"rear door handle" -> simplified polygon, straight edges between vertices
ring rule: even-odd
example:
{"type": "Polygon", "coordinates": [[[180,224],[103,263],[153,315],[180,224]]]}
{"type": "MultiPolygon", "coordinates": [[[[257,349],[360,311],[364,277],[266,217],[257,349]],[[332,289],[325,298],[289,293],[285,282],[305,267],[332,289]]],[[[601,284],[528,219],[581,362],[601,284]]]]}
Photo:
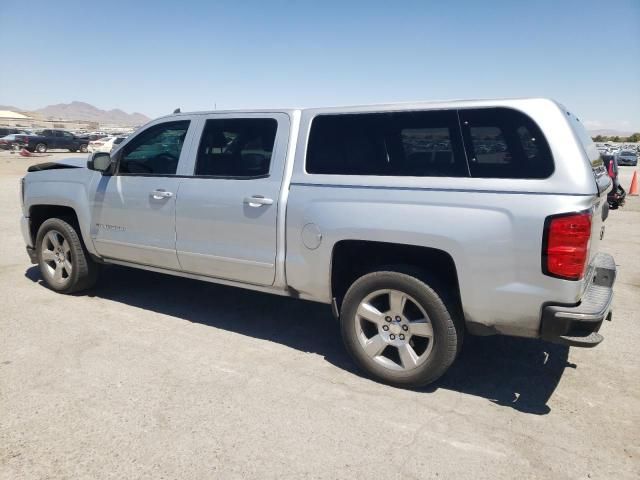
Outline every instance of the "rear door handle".
{"type": "Polygon", "coordinates": [[[273,200],[259,195],[255,195],[251,197],[244,197],[244,203],[250,206],[255,208],[260,207],[264,205],[273,205],[273,200]]]}
{"type": "Polygon", "coordinates": [[[162,189],[153,190],[150,194],[153,198],[158,200],[166,198],[171,198],[173,195],[173,193],[162,189]]]}

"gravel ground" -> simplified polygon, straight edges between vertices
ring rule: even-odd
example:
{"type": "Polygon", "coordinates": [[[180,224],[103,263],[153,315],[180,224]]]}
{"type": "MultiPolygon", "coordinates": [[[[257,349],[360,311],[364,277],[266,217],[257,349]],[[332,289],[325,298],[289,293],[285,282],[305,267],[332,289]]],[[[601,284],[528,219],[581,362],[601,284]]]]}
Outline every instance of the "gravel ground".
{"type": "MultiPolygon", "coordinates": [[[[640,475],[640,338],[638,304],[640,297],[640,199],[635,197],[608,217],[605,247],[619,264],[613,322],[603,325],[604,342],[594,350],[572,349],[536,341],[501,337],[469,338],[457,363],[437,385],[418,391],[397,390],[360,377],[343,351],[336,323],[326,306],[114,266],[106,271],[98,288],[88,295],[62,296],[41,285],[37,270],[29,264],[19,230],[18,180],[26,165],[70,154],[28,160],[5,152],[0,154],[0,306],[0,479],[79,478],[256,478],[383,478],[568,478],[637,479],[640,475]]],[[[622,167],[622,183],[628,189],[633,168],[622,167]]]]}

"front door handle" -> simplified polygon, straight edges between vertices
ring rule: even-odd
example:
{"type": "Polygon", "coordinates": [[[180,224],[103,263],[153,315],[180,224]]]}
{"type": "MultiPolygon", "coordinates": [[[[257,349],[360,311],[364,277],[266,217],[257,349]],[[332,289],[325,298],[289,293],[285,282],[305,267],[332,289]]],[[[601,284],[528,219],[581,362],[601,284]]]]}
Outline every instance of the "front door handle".
{"type": "Polygon", "coordinates": [[[173,193],[162,189],[159,189],[152,191],[150,195],[155,199],[160,200],[160,199],[171,198],[173,195],[173,193]]]}
{"type": "Polygon", "coordinates": [[[273,200],[259,195],[255,195],[251,197],[244,197],[244,203],[250,206],[255,208],[260,207],[264,205],[273,205],[273,200]]]}

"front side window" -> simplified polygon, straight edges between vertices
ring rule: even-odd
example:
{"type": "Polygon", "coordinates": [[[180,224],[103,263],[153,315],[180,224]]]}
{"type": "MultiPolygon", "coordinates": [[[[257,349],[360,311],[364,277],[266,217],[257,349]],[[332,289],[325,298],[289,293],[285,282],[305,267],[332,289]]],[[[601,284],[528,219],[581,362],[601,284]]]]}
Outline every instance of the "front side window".
{"type": "Polygon", "coordinates": [[[130,174],[175,175],[177,170],[180,155],[190,122],[187,120],[162,123],[149,128],[138,135],[124,147],[119,164],[119,173],[130,174]]]}
{"type": "Polygon", "coordinates": [[[403,112],[331,115],[320,115],[313,120],[310,133],[306,162],[307,173],[350,175],[426,176],[448,176],[455,177],[468,175],[457,118],[456,111],[418,111],[414,112],[403,112]]]}
{"type": "Polygon", "coordinates": [[[503,108],[476,109],[460,110],[459,113],[462,124],[471,177],[490,178],[538,179],[549,177],[553,171],[553,159],[547,141],[538,126],[527,116],[515,110],[503,108]]]}
{"type": "Polygon", "coordinates": [[[234,118],[230,119],[211,119],[207,120],[201,137],[196,164],[195,176],[231,177],[236,178],[249,178],[268,175],[277,129],[277,121],[272,118],[234,118]]]}

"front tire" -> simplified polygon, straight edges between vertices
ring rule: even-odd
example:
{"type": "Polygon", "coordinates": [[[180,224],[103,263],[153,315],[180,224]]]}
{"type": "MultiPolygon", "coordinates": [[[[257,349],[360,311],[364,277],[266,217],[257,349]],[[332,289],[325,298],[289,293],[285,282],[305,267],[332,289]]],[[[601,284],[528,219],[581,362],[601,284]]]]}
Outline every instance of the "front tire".
{"type": "Polygon", "coordinates": [[[80,151],[83,153],[87,153],[88,149],[88,146],[84,144],[80,146],[80,151]]]}
{"type": "Polygon", "coordinates": [[[47,145],[43,143],[38,143],[35,148],[35,152],[36,151],[39,153],[46,153],[47,149],[47,145]]]}
{"type": "Polygon", "coordinates": [[[463,328],[458,328],[452,316],[456,310],[453,305],[447,305],[443,297],[428,283],[420,273],[404,273],[400,271],[379,271],[364,275],[354,282],[345,295],[342,305],[340,317],[342,336],[347,349],[357,364],[370,376],[384,383],[402,387],[419,387],[433,382],[445,373],[455,359],[462,341],[463,328]]]}
{"type": "Polygon", "coordinates": [[[39,267],[43,278],[46,285],[53,290],[62,293],[72,293],[87,289],[93,286],[97,280],[98,266],[90,257],[77,232],[68,219],[52,218],[43,222],[38,232],[36,242],[36,249],[39,267]]]}

